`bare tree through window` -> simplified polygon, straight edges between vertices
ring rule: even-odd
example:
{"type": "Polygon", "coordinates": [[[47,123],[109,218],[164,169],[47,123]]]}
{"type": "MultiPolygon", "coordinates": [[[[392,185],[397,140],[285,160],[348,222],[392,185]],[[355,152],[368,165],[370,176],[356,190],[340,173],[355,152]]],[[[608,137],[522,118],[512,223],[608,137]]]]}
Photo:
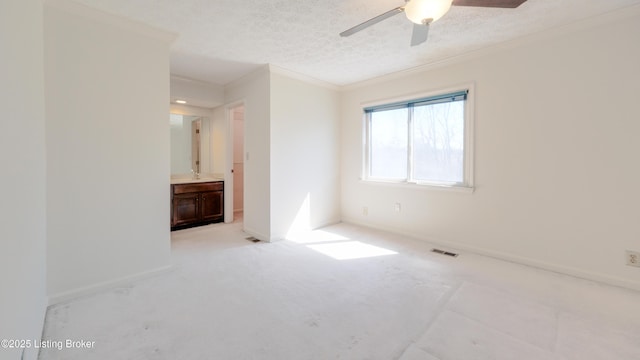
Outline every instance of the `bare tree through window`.
{"type": "Polygon", "coordinates": [[[372,108],[365,110],[367,115],[367,152],[368,168],[367,178],[373,179],[427,183],[450,184],[465,184],[465,114],[467,91],[452,94],[417,100],[413,102],[397,103],[372,108]]]}

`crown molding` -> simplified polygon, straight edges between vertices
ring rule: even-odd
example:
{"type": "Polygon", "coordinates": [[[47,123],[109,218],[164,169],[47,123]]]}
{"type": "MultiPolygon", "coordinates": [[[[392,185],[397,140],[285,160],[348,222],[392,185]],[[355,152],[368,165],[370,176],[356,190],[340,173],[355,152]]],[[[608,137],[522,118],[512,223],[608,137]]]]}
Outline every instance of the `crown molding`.
{"type": "Polygon", "coordinates": [[[224,85],[225,93],[226,93],[228,89],[232,89],[241,86],[245,85],[265,75],[270,75],[269,65],[263,65],[256,69],[250,72],[239,78],[224,85]]]}
{"type": "Polygon", "coordinates": [[[223,89],[225,85],[209,82],[182,76],[173,74],[170,74],[170,80],[174,80],[179,82],[192,84],[194,85],[206,87],[213,89],[223,89]]]}
{"type": "Polygon", "coordinates": [[[326,88],[330,90],[337,91],[341,90],[340,86],[324,81],[290,70],[284,68],[273,64],[268,64],[270,72],[276,74],[301,81],[309,84],[326,88]]]}
{"type": "Polygon", "coordinates": [[[136,21],[125,18],[121,16],[109,13],[69,0],[43,0],[44,7],[54,8],[84,18],[110,25],[167,43],[171,43],[177,39],[178,34],[170,32],[136,21]]]}
{"type": "Polygon", "coordinates": [[[626,19],[640,16],[640,5],[632,5],[627,7],[577,21],[550,29],[524,36],[513,40],[507,41],[490,46],[456,55],[415,67],[395,72],[350,84],[344,85],[340,87],[340,91],[349,91],[406,77],[413,76],[445,67],[470,61],[479,58],[524,46],[529,44],[578,32],[588,29],[604,26],[626,19]]]}
{"type": "Polygon", "coordinates": [[[340,87],[336,85],[293,71],[271,64],[265,64],[259,68],[245,75],[244,76],[225,85],[225,89],[235,87],[253,81],[261,76],[266,75],[276,74],[301,81],[309,84],[326,88],[335,91],[340,91],[340,87]]]}

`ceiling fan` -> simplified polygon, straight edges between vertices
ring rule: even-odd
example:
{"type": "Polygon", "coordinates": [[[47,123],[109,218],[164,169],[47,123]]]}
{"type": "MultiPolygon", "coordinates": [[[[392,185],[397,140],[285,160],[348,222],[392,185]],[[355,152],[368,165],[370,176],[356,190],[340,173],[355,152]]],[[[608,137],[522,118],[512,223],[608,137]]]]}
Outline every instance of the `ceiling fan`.
{"type": "Polygon", "coordinates": [[[414,23],[413,31],[411,41],[411,46],[419,45],[427,40],[430,24],[438,20],[449,10],[452,5],[459,6],[487,7],[506,8],[516,8],[527,0],[405,0],[407,4],[398,7],[368,20],[341,33],[340,36],[345,37],[349,36],[382,21],[395,15],[404,12],[408,19],[414,23]]]}

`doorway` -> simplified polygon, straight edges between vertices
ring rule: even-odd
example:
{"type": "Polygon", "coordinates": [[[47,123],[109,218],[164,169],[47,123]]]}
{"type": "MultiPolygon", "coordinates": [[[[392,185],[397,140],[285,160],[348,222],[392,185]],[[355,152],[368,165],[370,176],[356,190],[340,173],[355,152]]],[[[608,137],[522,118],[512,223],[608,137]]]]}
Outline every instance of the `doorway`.
{"type": "Polygon", "coordinates": [[[243,103],[233,105],[228,108],[228,121],[231,144],[230,168],[232,186],[226,188],[232,192],[231,207],[231,218],[226,222],[237,221],[242,221],[244,208],[244,140],[245,118],[245,108],[243,103]]]}

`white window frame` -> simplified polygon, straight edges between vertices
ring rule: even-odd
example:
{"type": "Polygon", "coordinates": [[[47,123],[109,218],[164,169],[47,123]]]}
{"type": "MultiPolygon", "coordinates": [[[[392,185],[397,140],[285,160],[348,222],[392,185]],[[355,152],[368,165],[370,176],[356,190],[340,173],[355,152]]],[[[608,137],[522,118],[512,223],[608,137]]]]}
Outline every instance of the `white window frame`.
{"type": "MultiPolygon", "coordinates": [[[[361,180],[366,184],[426,189],[449,190],[468,192],[473,192],[474,188],[474,108],[475,89],[473,83],[463,84],[463,85],[426,92],[361,104],[363,116],[363,144],[362,169],[361,180]],[[367,108],[405,102],[409,103],[417,99],[427,98],[445,94],[458,92],[464,90],[468,91],[466,100],[464,102],[464,151],[463,182],[454,184],[448,183],[421,181],[414,181],[409,179],[409,173],[414,166],[409,166],[407,179],[401,180],[392,180],[370,177],[370,119],[365,110],[367,108]]],[[[409,129],[409,146],[407,159],[408,163],[412,161],[412,144],[411,139],[413,130],[409,129]]]]}

